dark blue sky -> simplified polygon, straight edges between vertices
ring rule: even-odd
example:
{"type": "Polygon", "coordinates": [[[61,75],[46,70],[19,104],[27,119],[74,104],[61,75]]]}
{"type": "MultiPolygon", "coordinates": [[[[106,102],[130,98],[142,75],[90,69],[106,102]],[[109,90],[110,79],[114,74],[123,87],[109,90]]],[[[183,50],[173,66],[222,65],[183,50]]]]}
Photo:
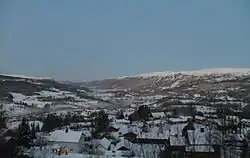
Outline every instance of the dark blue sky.
{"type": "Polygon", "coordinates": [[[39,1],[31,0],[0,0],[0,72],[38,76],[48,76],[64,80],[83,80],[98,79],[117,76],[132,75],[155,71],[193,69],[219,67],[250,67],[250,0],[186,0],[176,1],[160,0],[154,1],[150,0],[93,0],[89,1],[79,0],[43,0],[39,1]]]}

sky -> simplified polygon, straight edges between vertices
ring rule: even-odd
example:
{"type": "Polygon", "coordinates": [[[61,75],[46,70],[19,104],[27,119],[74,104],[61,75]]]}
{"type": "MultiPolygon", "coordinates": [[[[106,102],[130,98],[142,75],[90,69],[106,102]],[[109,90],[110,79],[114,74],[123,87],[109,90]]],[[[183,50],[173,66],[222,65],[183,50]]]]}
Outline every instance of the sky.
{"type": "Polygon", "coordinates": [[[101,79],[119,76],[124,76],[159,71],[177,71],[191,69],[235,67],[240,68],[250,68],[250,0],[244,0],[165,0],[90,0],[43,0],[39,1],[29,0],[0,0],[0,73],[17,74],[36,76],[46,76],[61,80],[83,81],[101,79]]]}

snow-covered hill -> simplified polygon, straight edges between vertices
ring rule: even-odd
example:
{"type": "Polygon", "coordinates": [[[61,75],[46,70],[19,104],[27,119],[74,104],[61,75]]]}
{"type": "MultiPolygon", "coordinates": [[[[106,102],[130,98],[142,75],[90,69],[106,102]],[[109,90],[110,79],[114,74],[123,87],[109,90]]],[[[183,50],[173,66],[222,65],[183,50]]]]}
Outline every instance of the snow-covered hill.
{"type": "Polygon", "coordinates": [[[72,83],[62,83],[55,80],[49,78],[39,77],[31,77],[20,75],[8,75],[0,74],[0,100],[3,101],[3,108],[12,116],[16,116],[29,114],[33,113],[34,115],[49,112],[56,112],[64,110],[69,111],[76,109],[80,109],[84,108],[101,106],[102,107],[109,106],[111,103],[106,100],[93,96],[92,91],[85,87],[72,83]]]}
{"type": "Polygon", "coordinates": [[[9,74],[0,74],[0,78],[4,78],[15,79],[23,79],[38,80],[52,80],[52,78],[48,77],[41,77],[27,76],[23,75],[9,74]]]}
{"type": "Polygon", "coordinates": [[[76,84],[69,82],[58,82],[52,79],[44,79],[33,77],[25,77],[21,78],[20,76],[0,75],[0,95],[6,103],[5,108],[9,111],[16,111],[16,113],[31,112],[40,112],[49,106],[51,111],[58,111],[59,109],[68,110],[90,107],[123,107],[128,106],[135,107],[142,104],[157,107],[162,103],[167,101],[171,104],[203,104],[204,102],[214,104],[236,104],[243,107],[249,104],[250,106],[250,69],[242,69],[217,68],[213,69],[207,69],[191,71],[173,72],[163,72],[151,73],[134,76],[120,77],[84,83],[84,86],[78,83],[76,84]],[[90,88],[89,90],[86,86],[90,88]]]}
{"type": "Polygon", "coordinates": [[[195,102],[198,100],[208,100],[208,98],[212,98],[216,99],[221,103],[228,103],[228,101],[241,101],[250,102],[250,69],[244,68],[215,68],[213,69],[205,69],[192,71],[170,72],[160,72],[150,73],[134,76],[119,77],[115,78],[96,81],[85,83],[86,86],[93,87],[100,89],[117,89],[117,94],[125,96],[129,96],[130,95],[138,97],[142,97],[141,100],[144,100],[144,104],[149,101],[150,102],[158,100],[161,98],[169,98],[169,100],[178,100],[182,102],[195,102]],[[146,98],[152,98],[150,99],[145,99],[146,98]]]}
{"type": "MultiPolygon", "coordinates": [[[[243,76],[250,75],[250,68],[214,68],[210,69],[205,69],[189,71],[170,72],[172,71],[158,72],[148,73],[139,75],[137,76],[144,77],[164,77],[178,74],[189,75],[199,76],[212,75],[220,75],[229,74],[237,76],[243,76]]],[[[136,75],[135,77],[137,77],[136,75]]]]}
{"type": "Polygon", "coordinates": [[[179,74],[186,75],[200,76],[211,75],[218,75],[229,74],[237,76],[243,76],[250,75],[250,68],[212,68],[210,69],[190,70],[186,71],[172,71],[154,72],[141,74],[133,76],[125,76],[114,78],[110,78],[113,79],[119,79],[132,78],[136,78],[140,77],[144,78],[157,77],[164,77],[171,76],[179,74]]]}
{"type": "Polygon", "coordinates": [[[211,69],[204,69],[191,71],[187,71],[171,72],[172,71],[158,72],[149,73],[133,76],[126,76],[96,81],[91,81],[93,82],[86,83],[86,85],[95,87],[104,88],[126,88],[131,89],[147,87],[151,86],[164,88],[174,88],[179,86],[183,84],[187,84],[191,82],[197,81],[199,80],[200,82],[205,81],[212,83],[210,82],[218,82],[223,81],[243,79],[244,78],[250,76],[250,68],[215,68],[211,69]]]}

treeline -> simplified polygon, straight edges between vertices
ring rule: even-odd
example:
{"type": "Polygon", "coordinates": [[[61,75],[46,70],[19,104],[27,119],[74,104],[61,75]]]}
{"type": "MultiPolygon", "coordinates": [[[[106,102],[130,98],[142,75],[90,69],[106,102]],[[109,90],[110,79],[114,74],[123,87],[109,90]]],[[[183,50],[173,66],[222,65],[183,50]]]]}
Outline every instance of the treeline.
{"type": "Polygon", "coordinates": [[[41,120],[44,124],[42,128],[42,131],[49,132],[53,131],[55,129],[63,127],[72,124],[70,123],[85,122],[85,120],[84,116],[80,116],[75,114],[71,115],[72,114],[68,114],[65,116],[64,117],[56,115],[57,114],[49,114],[45,117],[41,119],[43,120],[41,120]]]}
{"type": "Polygon", "coordinates": [[[68,97],[61,98],[57,98],[52,96],[47,96],[49,97],[37,97],[39,101],[49,101],[64,102],[77,102],[77,100],[73,97],[68,96],[68,97]]]}

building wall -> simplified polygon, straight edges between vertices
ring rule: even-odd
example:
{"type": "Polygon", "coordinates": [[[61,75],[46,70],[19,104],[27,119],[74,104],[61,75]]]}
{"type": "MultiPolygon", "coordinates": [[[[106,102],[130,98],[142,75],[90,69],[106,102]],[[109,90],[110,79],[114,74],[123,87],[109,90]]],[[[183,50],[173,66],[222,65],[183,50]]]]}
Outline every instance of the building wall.
{"type": "Polygon", "coordinates": [[[77,142],[78,143],[74,142],[70,143],[72,142],[53,142],[55,143],[51,142],[51,144],[57,144],[62,147],[66,147],[70,149],[73,149],[73,153],[80,153],[82,151],[81,144],[77,142]]]}
{"type": "Polygon", "coordinates": [[[215,158],[220,158],[220,155],[217,153],[187,153],[185,154],[187,158],[212,158],[210,157],[215,158]]]}
{"type": "Polygon", "coordinates": [[[101,154],[105,153],[106,149],[101,145],[97,145],[99,146],[96,146],[96,153],[101,154]]]}
{"type": "Polygon", "coordinates": [[[122,156],[128,156],[128,157],[132,155],[132,152],[130,151],[123,151],[117,150],[115,153],[116,156],[117,154],[117,157],[122,156]]]}

